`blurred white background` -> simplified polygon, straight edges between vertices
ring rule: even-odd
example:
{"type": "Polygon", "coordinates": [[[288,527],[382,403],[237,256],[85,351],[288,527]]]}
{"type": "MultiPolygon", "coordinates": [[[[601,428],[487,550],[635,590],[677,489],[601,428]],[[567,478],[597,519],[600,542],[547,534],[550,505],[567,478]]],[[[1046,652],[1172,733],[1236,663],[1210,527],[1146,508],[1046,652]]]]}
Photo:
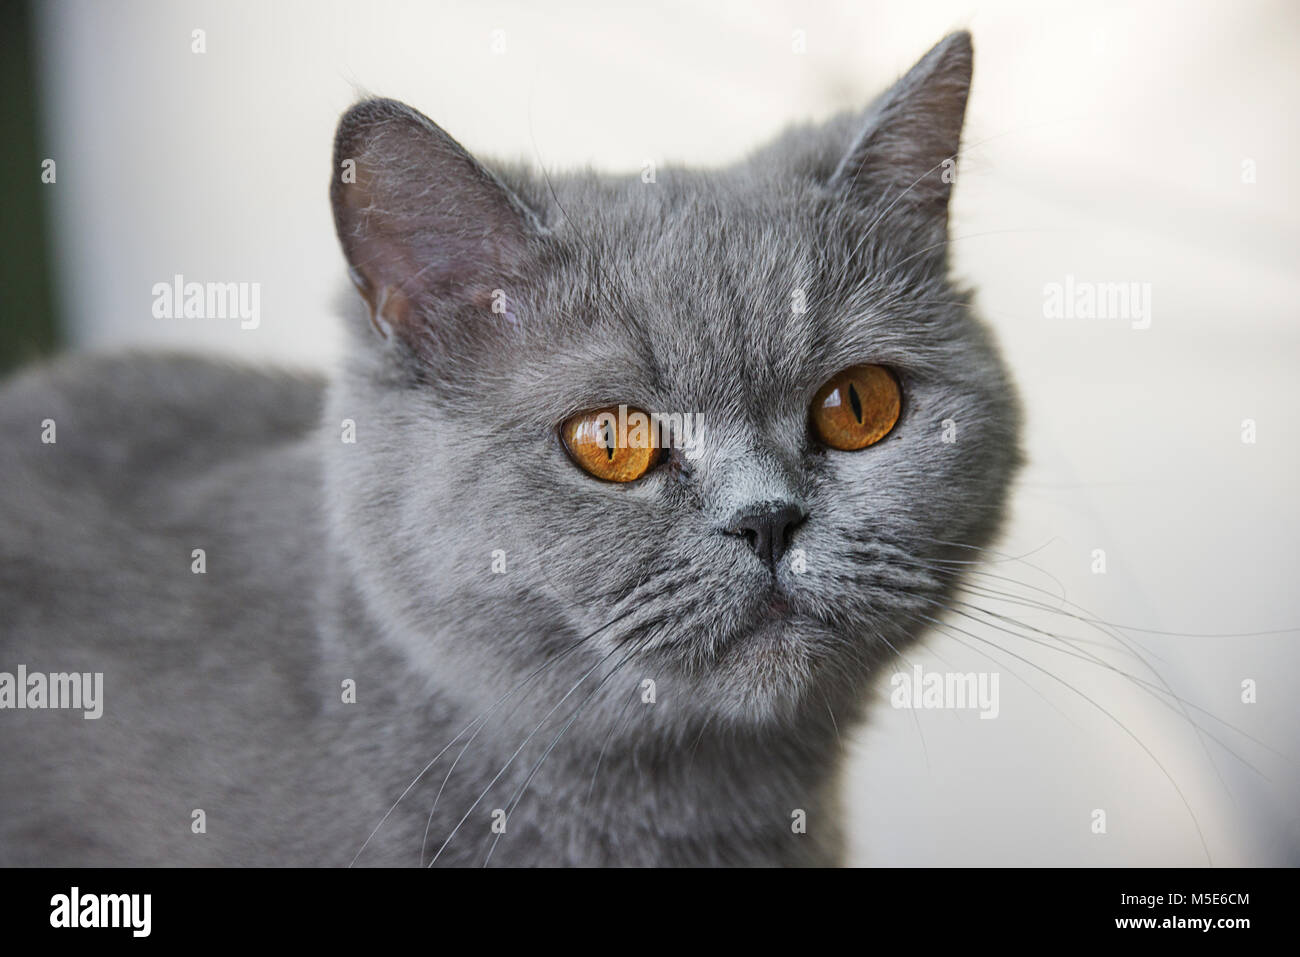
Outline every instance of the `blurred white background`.
{"type": "MultiPolygon", "coordinates": [[[[405,99],[475,151],[545,164],[635,170],[647,159],[717,164],[738,158],[789,123],[864,105],[949,30],[972,30],[977,62],[952,228],[955,270],[972,283],[1016,370],[1029,415],[1029,457],[1003,553],[1032,556],[987,569],[1045,592],[983,580],[1062,608],[1061,593],[1100,619],[1148,630],[1123,633],[1159,672],[1117,651],[1107,657],[1146,686],[1068,654],[958,617],[907,663],[1001,673],[1001,717],[983,722],[973,712],[892,710],[885,702],[857,742],[847,798],[854,864],[1259,864],[1300,862],[1300,708],[1295,689],[1300,619],[1296,574],[1300,416],[1297,253],[1300,9],[1288,2],[1043,3],[594,3],[52,2],[42,8],[39,32],[47,155],[57,159],[55,261],[67,327],[78,347],[174,346],[310,366],[333,362],[343,342],[335,305],[345,283],[326,198],[333,124],[360,91],[405,99]],[[178,273],[197,279],[262,283],[262,323],[153,319],[151,286],[178,273]],[[1066,278],[1152,284],[1152,327],[1135,331],[1127,321],[1044,319],[1043,286],[1066,278]],[[1258,682],[1258,703],[1241,703],[1242,680],[1258,682]],[[1107,811],[1107,834],[1092,833],[1092,810],[1107,811]],[[1168,707],[1163,681],[1186,703],[1186,714],[1168,707]],[[191,53],[192,30],[206,31],[206,53],[191,53]],[[1242,420],[1256,420],[1257,442],[1242,443],[1242,420]],[[1107,573],[1093,574],[1093,549],[1105,549],[1107,573]]],[[[1077,639],[1072,655],[1101,653],[1118,642],[1059,614],[1004,604],[1001,610],[1043,630],[1077,639]]]]}

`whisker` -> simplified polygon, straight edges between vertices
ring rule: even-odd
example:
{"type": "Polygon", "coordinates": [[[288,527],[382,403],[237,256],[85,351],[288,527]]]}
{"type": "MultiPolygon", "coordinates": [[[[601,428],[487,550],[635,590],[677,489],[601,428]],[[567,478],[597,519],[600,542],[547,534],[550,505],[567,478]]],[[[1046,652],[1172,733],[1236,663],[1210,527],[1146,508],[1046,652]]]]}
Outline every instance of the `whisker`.
{"type": "Polygon", "coordinates": [[[627,702],[619,716],[611,726],[604,740],[600,749],[584,803],[584,809],[589,806],[599,771],[603,760],[603,756],[618,730],[624,727],[632,706],[638,700],[635,691],[629,697],[627,702]]]}
{"type": "Polygon", "coordinates": [[[1067,722],[1079,730],[1079,725],[1036,687],[1016,671],[998,662],[986,653],[980,651],[953,635],[947,633],[946,629],[954,630],[961,633],[976,637],[958,626],[946,623],[922,613],[910,616],[915,620],[924,621],[939,629],[942,634],[959,644],[980,654],[992,663],[1001,667],[1007,667],[1008,672],[1029,691],[1034,694],[1050,708],[1058,713],[1067,722]]]}
{"type": "MultiPolygon", "coordinates": [[[[426,827],[421,844],[420,867],[424,867],[424,858],[432,823],[440,799],[455,769],[478,735],[486,727],[491,714],[506,700],[502,698],[495,702],[491,708],[481,716],[478,726],[456,756],[443,779],[436,794],[426,822],[426,827]]],[[[559,661],[583,642],[579,641],[568,646],[563,653],[543,667],[538,669],[517,685],[514,690],[518,690],[525,684],[559,661]]],[[[515,705],[516,710],[523,699],[522,698],[515,705]]]]}
{"type": "MultiPolygon", "coordinates": [[[[1081,656],[1076,646],[1082,643],[1099,644],[1075,637],[1067,638],[972,604],[966,606],[987,615],[992,616],[1065,644],[1070,651],[1050,645],[1051,649],[1090,661],[1127,679],[1164,706],[1180,713],[1198,736],[1198,741],[1212,770],[1226,791],[1231,792],[1204,740],[1208,737],[1246,766],[1262,777],[1266,775],[1224,741],[1192,718],[1186,709],[1191,708],[1204,714],[1268,751],[1285,758],[1281,752],[1208,710],[1200,707],[1178,695],[1150,661],[1108,623],[1067,599],[1025,582],[981,571],[965,573],[1004,581],[1051,597],[1088,613],[1083,616],[1043,602],[964,581],[957,584],[958,591],[974,592],[999,601],[1064,616],[1088,625],[1118,644],[1115,648],[1139,661],[1160,684],[1155,684],[1123,670],[1094,655],[1081,656]]],[[[1031,641],[1035,640],[1002,628],[1007,634],[1031,641]]],[[[972,617],[986,626],[993,623],[972,617]]],[[[960,547],[969,547],[946,542],[942,544],[960,547]]],[[[961,614],[957,609],[947,606],[956,613],[961,614]]]]}
{"type": "MultiPolygon", "coordinates": [[[[1267,779],[1265,774],[1213,733],[1194,722],[1183,708],[1191,708],[1212,718],[1256,744],[1280,757],[1287,757],[1266,743],[1211,712],[1178,695],[1166,686],[1161,686],[1125,671],[1097,656],[1085,653],[1081,654],[1068,645],[1064,647],[1013,632],[1005,628],[998,629],[1013,637],[1017,637],[1052,651],[1090,663],[1130,681],[1163,706],[1183,716],[1197,731],[1202,732],[1253,771],[1267,779]],[[1183,706],[1179,709],[1173,702],[1183,706]]],[[[1060,637],[979,607],[967,604],[972,609],[1062,641],[1060,637]]],[[[997,627],[992,623],[949,606],[948,610],[964,616],[977,623],[997,627]]]]}
{"type": "MultiPolygon", "coordinates": [[[[564,735],[585,710],[586,706],[591,702],[605,685],[630,661],[641,651],[649,640],[649,635],[627,653],[580,703],[531,769],[516,793],[507,805],[505,816],[506,822],[518,805],[540,767],[564,735]]],[[[482,866],[486,868],[503,832],[496,832],[482,866]]]]}
{"type": "MultiPolygon", "coordinates": [[[[1148,756],[1172,786],[1189,815],[1195,828],[1208,864],[1214,863],[1198,819],[1181,787],[1151,749],[1126,725],[1093,698],[1063,679],[1033,662],[987,639],[960,628],[955,628],[972,638],[1013,657],[1027,664],[1047,677],[1061,684],[1079,696],[1104,715],[1136,743],[1148,756]]],[[[942,625],[938,620],[924,615],[922,616],[936,625],[942,625]]]]}
{"type": "Polygon", "coordinates": [[[620,650],[622,646],[616,646],[587,670],[547,713],[513,753],[457,823],[431,860],[428,866],[432,867],[463,825],[473,811],[507,770],[529,742],[549,719],[577,689],[585,680],[620,650]]]}
{"type": "Polygon", "coordinates": [[[578,646],[615,622],[611,621],[594,632],[575,641],[551,661],[544,664],[499,698],[489,709],[472,720],[445,746],[435,755],[407,786],[370,833],[348,866],[354,865],[374,837],[403,800],[433,766],[466,732],[517,691],[524,684],[578,646]]]}

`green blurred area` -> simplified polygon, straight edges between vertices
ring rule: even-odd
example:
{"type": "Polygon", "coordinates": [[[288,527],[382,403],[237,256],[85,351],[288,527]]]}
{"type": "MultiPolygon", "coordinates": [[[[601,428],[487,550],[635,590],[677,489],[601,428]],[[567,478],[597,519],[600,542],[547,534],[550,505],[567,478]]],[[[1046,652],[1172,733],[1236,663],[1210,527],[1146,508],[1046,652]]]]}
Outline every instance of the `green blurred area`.
{"type": "Polygon", "coordinates": [[[17,0],[5,0],[0,3],[0,145],[5,181],[0,248],[0,374],[55,350],[61,343],[55,320],[55,309],[50,279],[45,191],[59,188],[57,184],[42,184],[38,137],[37,103],[31,5],[17,0]]]}

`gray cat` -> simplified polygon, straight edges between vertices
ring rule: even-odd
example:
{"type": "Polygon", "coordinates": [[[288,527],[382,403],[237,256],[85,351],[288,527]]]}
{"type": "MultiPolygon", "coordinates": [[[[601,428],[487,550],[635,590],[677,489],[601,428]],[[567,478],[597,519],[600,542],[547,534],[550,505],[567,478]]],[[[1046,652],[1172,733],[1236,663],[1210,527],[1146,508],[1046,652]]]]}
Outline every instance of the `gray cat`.
{"type": "Polygon", "coordinates": [[[968,34],[949,35],[863,114],[791,131],[743,162],[721,170],[659,169],[656,181],[585,173],[556,177],[476,160],[421,114],[391,100],[362,101],[341,119],[331,191],[339,237],[372,321],[356,321],[344,370],[328,382],[179,356],[67,359],[15,378],[0,391],[0,601],[0,673],[102,675],[101,717],[46,706],[15,678],[0,714],[0,861],[6,864],[827,865],[841,860],[840,734],[859,723],[872,677],[936,615],[964,564],[995,536],[1018,457],[1018,405],[993,341],[947,276],[947,205],[973,62],[968,34]],[[672,423],[648,444],[611,434],[619,405],[672,423]]]}

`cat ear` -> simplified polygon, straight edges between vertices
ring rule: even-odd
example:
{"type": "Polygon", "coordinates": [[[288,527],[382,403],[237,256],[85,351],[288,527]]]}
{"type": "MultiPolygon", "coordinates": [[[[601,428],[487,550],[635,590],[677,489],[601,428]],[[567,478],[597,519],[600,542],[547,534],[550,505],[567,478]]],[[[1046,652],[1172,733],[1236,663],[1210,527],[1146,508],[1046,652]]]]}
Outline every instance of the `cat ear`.
{"type": "Polygon", "coordinates": [[[973,53],[969,32],[957,32],[943,39],[870,107],[864,127],[832,176],[831,185],[865,208],[904,213],[910,210],[920,214],[931,229],[937,224],[945,231],[950,187],[955,178],[956,162],[972,71],[973,53]]]}
{"type": "Polygon", "coordinates": [[[493,175],[438,126],[417,111],[393,100],[375,99],[356,104],[343,117],[336,133],[331,198],[337,234],[351,268],[351,277],[369,306],[373,323],[386,335],[392,330],[424,337],[429,330],[419,329],[434,308],[447,303],[491,307],[494,289],[506,288],[527,255],[530,241],[541,229],[534,215],[493,175]]]}

